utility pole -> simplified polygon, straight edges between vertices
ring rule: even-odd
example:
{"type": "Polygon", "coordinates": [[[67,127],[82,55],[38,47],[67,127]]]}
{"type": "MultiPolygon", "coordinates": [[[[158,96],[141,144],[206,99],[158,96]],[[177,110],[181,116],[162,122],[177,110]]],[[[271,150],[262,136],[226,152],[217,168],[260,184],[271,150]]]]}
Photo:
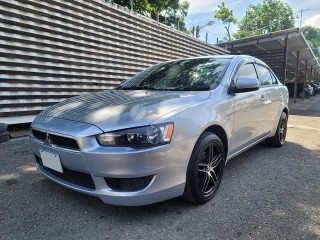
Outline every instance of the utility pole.
{"type": "Polygon", "coordinates": [[[199,24],[196,28],[196,38],[199,38],[200,36],[200,29],[204,28],[202,27],[210,26],[216,23],[214,22],[216,21],[211,21],[206,24],[200,27],[199,24]]]}
{"type": "Polygon", "coordinates": [[[301,30],[302,20],[303,12],[306,11],[311,10],[309,9],[301,9],[300,12],[300,32],[301,30]]]}
{"type": "Polygon", "coordinates": [[[300,30],[301,32],[302,20],[303,16],[303,12],[308,11],[319,11],[320,9],[301,9],[300,12],[300,30]]]}
{"type": "Polygon", "coordinates": [[[133,11],[133,0],[130,0],[130,3],[131,11],[133,11]]]}
{"type": "Polygon", "coordinates": [[[199,35],[200,31],[200,27],[198,25],[196,28],[196,38],[199,38],[200,34],[199,35]]]}

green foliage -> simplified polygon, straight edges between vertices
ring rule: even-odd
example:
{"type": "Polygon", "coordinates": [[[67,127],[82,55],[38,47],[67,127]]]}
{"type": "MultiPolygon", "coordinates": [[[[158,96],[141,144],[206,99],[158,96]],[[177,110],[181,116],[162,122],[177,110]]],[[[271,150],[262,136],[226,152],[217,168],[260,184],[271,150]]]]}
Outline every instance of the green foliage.
{"type": "MultiPolygon", "coordinates": [[[[190,5],[188,1],[185,1],[180,3],[179,0],[133,0],[133,10],[143,15],[148,16],[160,22],[172,27],[180,30],[186,32],[188,31],[185,26],[185,22],[184,20],[188,13],[189,5],[190,5]]],[[[130,9],[130,0],[111,0],[115,3],[130,9]]]]}
{"type": "Polygon", "coordinates": [[[229,8],[225,7],[225,5],[223,1],[221,5],[218,5],[218,10],[215,11],[214,17],[222,21],[222,23],[226,25],[225,27],[227,31],[227,40],[231,41],[229,40],[231,40],[230,30],[229,32],[230,25],[231,23],[235,24],[237,23],[237,19],[233,16],[233,12],[229,8]]]}
{"type": "MultiPolygon", "coordinates": [[[[149,5],[148,0],[137,0],[139,1],[134,1],[133,7],[133,11],[137,12],[143,15],[147,16],[150,11],[151,10],[149,5]]],[[[130,0],[112,0],[112,2],[117,4],[129,8],[127,9],[131,9],[130,2],[130,0]]]]}
{"type": "Polygon", "coordinates": [[[159,15],[159,22],[163,23],[174,28],[178,29],[187,33],[188,31],[185,26],[185,22],[184,20],[188,13],[189,5],[190,5],[188,1],[186,1],[179,3],[179,0],[175,0],[170,2],[172,3],[168,5],[168,7],[161,11],[159,15]]]}
{"type": "Polygon", "coordinates": [[[310,46],[318,60],[320,63],[320,28],[318,28],[310,26],[303,26],[301,30],[303,33],[310,46]]]}
{"type": "Polygon", "coordinates": [[[292,9],[287,2],[286,4],[281,0],[265,0],[255,5],[249,5],[245,16],[238,25],[238,31],[234,35],[235,38],[243,38],[267,33],[292,28],[294,27],[295,18],[292,9]]]}

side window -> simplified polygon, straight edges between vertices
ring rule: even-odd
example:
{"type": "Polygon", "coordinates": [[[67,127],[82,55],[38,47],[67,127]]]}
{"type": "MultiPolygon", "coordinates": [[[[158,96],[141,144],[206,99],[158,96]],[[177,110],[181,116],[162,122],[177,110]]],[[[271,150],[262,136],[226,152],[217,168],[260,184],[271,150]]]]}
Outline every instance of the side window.
{"type": "Polygon", "coordinates": [[[235,75],[233,79],[236,81],[237,78],[242,77],[248,77],[257,78],[257,74],[255,69],[252,63],[248,63],[243,65],[238,69],[238,70],[235,75]]]}
{"type": "Polygon", "coordinates": [[[258,65],[256,65],[256,67],[258,70],[260,77],[259,79],[261,87],[262,86],[267,85],[271,85],[273,83],[273,79],[271,74],[269,70],[266,68],[262,66],[258,65]]]}

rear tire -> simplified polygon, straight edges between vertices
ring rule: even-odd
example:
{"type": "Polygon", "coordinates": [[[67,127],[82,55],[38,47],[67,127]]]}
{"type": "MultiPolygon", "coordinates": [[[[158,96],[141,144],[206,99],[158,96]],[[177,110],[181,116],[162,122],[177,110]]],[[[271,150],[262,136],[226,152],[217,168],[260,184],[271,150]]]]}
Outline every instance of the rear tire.
{"type": "Polygon", "coordinates": [[[277,147],[281,147],[284,145],[287,131],[287,122],[288,118],[286,113],[284,112],[282,112],[278,125],[277,130],[274,136],[266,139],[266,144],[270,146],[277,147]]]}
{"type": "Polygon", "coordinates": [[[0,143],[6,142],[9,141],[10,137],[9,132],[7,131],[5,132],[0,133],[0,143]]]}
{"type": "Polygon", "coordinates": [[[7,126],[8,128],[7,124],[3,123],[0,123],[0,133],[3,133],[7,131],[7,126]]]}
{"type": "Polygon", "coordinates": [[[182,197],[186,200],[197,204],[204,203],[212,199],[219,187],[222,177],[225,164],[225,154],[224,147],[221,141],[218,136],[212,133],[206,132],[200,136],[195,146],[191,157],[189,163],[186,176],[186,184],[183,196],[182,197]]]}

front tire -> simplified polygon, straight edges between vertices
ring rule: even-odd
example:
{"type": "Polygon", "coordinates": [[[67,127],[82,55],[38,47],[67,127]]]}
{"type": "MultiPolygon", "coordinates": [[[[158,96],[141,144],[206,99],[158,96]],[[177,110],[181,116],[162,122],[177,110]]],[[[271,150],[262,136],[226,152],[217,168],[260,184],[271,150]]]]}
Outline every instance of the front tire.
{"type": "Polygon", "coordinates": [[[212,133],[206,132],[200,136],[195,146],[191,157],[189,163],[186,176],[186,184],[184,193],[183,198],[187,200],[198,204],[206,202],[212,199],[219,187],[222,177],[225,164],[225,154],[224,147],[221,141],[218,136],[212,133]]]}
{"type": "Polygon", "coordinates": [[[277,130],[274,136],[270,138],[267,138],[266,141],[267,145],[275,147],[281,147],[284,145],[287,131],[287,122],[288,118],[286,113],[284,112],[282,112],[278,125],[277,130]]]}

